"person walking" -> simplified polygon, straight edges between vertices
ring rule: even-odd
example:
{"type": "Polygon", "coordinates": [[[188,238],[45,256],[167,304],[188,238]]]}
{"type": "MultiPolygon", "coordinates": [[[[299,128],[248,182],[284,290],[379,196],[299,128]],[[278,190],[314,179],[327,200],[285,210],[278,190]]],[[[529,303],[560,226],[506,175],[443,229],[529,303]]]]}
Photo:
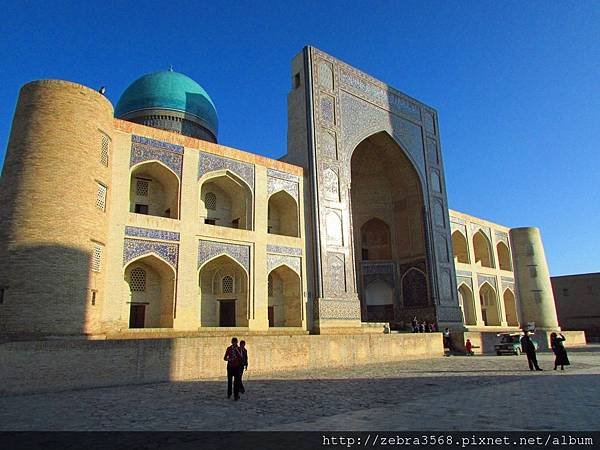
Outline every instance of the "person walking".
{"type": "Polygon", "coordinates": [[[557,333],[554,332],[550,334],[551,340],[551,347],[555,356],[554,370],[557,370],[557,366],[561,365],[561,370],[564,370],[564,365],[570,365],[570,362],[568,358],[567,352],[564,346],[563,342],[567,339],[560,333],[560,337],[558,337],[557,333]]]}
{"type": "Polygon", "coordinates": [[[243,394],[245,393],[245,388],[243,384],[243,376],[244,370],[247,370],[248,366],[248,355],[244,340],[240,340],[240,348],[242,355],[242,365],[240,366],[239,381],[240,389],[240,393],[243,394]]]}
{"type": "Polygon", "coordinates": [[[530,370],[542,371],[538,364],[537,360],[535,347],[529,336],[529,332],[525,329],[524,334],[521,338],[521,345],[522,351],[526,353],[530,370]]]}
{"type": "Polygon", "coordinates": [[[232,380],[233,382],[233,392],[235,401],[239,400],[239,396],[241,375],[241,369],[243,361],[242,353],[238,345],[238,341],[236,337],[231,338],[231,345],[227,348],[224,356],[224,360],[227,361],[227,378],[228,382],[227,387],[227,397],[231,399],[232,391],[232,380]]]}

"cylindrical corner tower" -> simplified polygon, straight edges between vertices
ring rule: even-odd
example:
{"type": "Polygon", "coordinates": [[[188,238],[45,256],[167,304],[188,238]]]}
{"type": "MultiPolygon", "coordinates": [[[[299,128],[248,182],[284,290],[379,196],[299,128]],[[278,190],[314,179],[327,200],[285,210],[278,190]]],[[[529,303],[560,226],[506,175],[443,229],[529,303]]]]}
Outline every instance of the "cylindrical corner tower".
{"type": "Polygon", "coordinates": [[[553,330],[559,329],[555,304],[546,258],[539,228],[534,227],[512,228],[510,234],[517,288],[520,301],[520,323],[524,326],[530,322],[534,322],[537,329],[553,330]]]}
{"type": "Polygon", "coordinates": [[[110,175],[113,110],[111,103],[100,93],[79,84],[57,80],[42,80],[29,83],[21,89],[13,122],[0,184],[0,287],[5,291],[0,318],[0,331],[12,333],[76,334],[94,333],[103,283],[103,267],[107,230],[107,207],[111,184],[110,175]]]}

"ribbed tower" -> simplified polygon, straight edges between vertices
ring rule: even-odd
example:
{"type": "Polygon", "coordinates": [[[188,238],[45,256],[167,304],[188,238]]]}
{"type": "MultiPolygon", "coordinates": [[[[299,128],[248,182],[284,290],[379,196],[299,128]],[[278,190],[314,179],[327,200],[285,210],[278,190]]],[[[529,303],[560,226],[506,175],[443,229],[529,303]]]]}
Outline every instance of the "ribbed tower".
{"type": "Polygon", "coordinates": [[[0,327],[3,332],[57,334],[93,333],[101,305],[103,284],[103,263],[106,259],[107,217],[107,201],[111,188],[110,172],[113,111],[111,103],[98,92],[78,84],[56,80],[42,80],[29,83],[21,89],[15,114],[0,183],[0,287],[6,289],[0,317],[0,327]]]}
{"type": "Polygon", "coordinates": [[[515,273],[520,301],[521,311],[520,323],[524,326],[529,322],[534,322],[537,329],[555,330],[559,329],[553,293],[546,259],[539,229],[534,227],[524,227],[510,229],[510,236],[512,247],[515,273]]]}

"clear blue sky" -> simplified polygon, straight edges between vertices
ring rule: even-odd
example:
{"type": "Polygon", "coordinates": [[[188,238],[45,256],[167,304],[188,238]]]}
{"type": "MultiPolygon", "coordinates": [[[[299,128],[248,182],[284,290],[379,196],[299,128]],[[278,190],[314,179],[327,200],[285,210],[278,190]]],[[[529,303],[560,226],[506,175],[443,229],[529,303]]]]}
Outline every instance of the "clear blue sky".
{"type": "Polygon", "coordinates": [[[34,79],[57,78],[75,81],[96,88],[104,84],[114,105],[126,86],[144,73],[173,67],[197,80],[209,92],[217,107],[220,120],[220,143],[273,157],[286,153],[286,96],[290,86],[290,59],[307,44],[314,45],[438,109],[450,207],[509,226],[540,226],[552,275],[600,271],[600,148],[600,5],[592,1],[339,1],[245,1],[45,2],[1,0],[0,33],[0,162],[3,160],[19,87],[34,79]]]}

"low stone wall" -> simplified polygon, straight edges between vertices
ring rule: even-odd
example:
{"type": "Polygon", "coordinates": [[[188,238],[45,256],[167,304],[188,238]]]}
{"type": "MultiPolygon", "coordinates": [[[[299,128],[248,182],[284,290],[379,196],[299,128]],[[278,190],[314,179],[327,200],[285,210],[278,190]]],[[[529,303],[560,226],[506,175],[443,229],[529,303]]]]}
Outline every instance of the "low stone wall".
{"type": "MultiPolygon", "coordinates": [[[[0,394],[5,395],[118,385],[171,381],[185,381],[221,377],[225,374],[224,352],[231,338],[222,336],[189,338],[122,340],[56,340],[0,343],[0,394]]],[[[420,334],[389,334],[250,336],[246,338],[249,355],[249,372],[250,376],[289,370],[305,370],[397,361],[414,358],[429,358],[443,356],[442,333],[424,333],[420,334]]]]}
{"type": "MultiPolygon", "coordinates": [[[[452,340],[455,347],[458,351],[465,352],[464,343],[469,338],[474,347],[473,351],[477,354],[491,354],[495,353],[494,345],[499,342],[498,333],[494,332],[469,331],[463,333],[455,331],[452,335],[452,340]]],[[[587,343],[584,331],[563,331],[562,333],[566,339],[565,343],[565,347],[572,347],[585,346],[587,343]]],[[[532,337],[532,338],[538,342],[540,352],[551,349],[550,340],[550,331],[543,331],[537,330],[532,337]]]]}

